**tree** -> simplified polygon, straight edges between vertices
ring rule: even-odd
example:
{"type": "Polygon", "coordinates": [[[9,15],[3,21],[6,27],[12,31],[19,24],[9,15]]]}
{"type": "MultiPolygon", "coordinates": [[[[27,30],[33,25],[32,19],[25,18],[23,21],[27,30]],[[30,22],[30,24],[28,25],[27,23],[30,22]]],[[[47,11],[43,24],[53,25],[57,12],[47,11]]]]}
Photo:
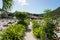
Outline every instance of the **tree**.
{"type": "Polygon", "coordinates": [[[58,7],[58,8],[52,11],[50,9],[46,9],[44,12],[44,18],[50,17],[48,18],[56,19],[60,17],[60,7],[58,7]]]}
{"type": "Polygon", "coordinates": [[[27,29],[27,25],[28,26],[30,22],[30,18],[28,17],[30,17],[28,12],[20,12],[16,11],[15,14],[14,14],[19,21],[16,23],[20,24],[25,25],[26,30],[27,29]]]}
{"type": "Polygon", "coordinates": [[[11,8],[13,4],[13,0],[2,0],[3,3],[1,4],[3,4],[2,9],[6,11],[7,11],[11,8]]]}
{"type": "Polygon", "coordinates": [[[21,20],[28,19],[29,18],[29,14],[26,12],[20,12],[16,11],[15,14],[16,18],[21,20]]]}
{"type": "Polygon", "coordinates": [[[50,9],[46,9],[44,12],[45,16],[44,14],[44,18],[47,18],[52,17],[52,11],[50,9]]]}
{"type": "Polygon", "coordinates": [[[55,18],[56,19],[60,17],[60,7],[58,7],[58,8],[52,11],[54,19],[55,18]]]}
{"type": "Polygon", "coordinates": [[[1,15],[2,14],[4,15],[1,17],[7,17],[9,15],[7,13],[11,8],[13,4],[13,0],[2,0],[2,4],[3,4],[2,8],[0,8],[1,15]]]}

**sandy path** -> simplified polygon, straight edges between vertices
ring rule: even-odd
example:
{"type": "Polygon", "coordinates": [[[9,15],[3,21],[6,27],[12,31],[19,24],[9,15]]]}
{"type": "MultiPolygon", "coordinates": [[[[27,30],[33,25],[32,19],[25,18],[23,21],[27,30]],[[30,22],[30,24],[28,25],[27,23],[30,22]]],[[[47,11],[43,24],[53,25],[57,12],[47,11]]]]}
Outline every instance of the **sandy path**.
{"type": "Polygon", "coordinates": [[[37,40],[33,35],[32,24],[32,22],[30,22],[30,26],[29,24],[26,34],[27,35],[23,38],[25,38],[25,40],[37,40]]]}

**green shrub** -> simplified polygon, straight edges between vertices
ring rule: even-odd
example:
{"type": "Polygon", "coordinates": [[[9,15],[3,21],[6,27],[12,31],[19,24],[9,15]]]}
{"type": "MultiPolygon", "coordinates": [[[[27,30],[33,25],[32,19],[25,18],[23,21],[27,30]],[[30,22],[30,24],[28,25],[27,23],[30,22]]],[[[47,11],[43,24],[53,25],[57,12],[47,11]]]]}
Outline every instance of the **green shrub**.
{"type": "Polygon", "coordinates": [[[31,22],[33,23],[33,33],[36,37],[41,39],[42,40],[46,39],[45,38],[45,36],[44,25],[41,24],[36,21],[31,22]]]}
{"type": "Polygon", "coordinates": [[[18,24],[10,26],[3,32],[3,35],[1,35],[2,39],[3,40],[23,40],[23,38],[26,28],[25,30],[25,26],[18,24]]]}
{"type": "Polygon", "coordinates": [[[54,25],[59,26],[60,20],[60,18],[57,18],[56,20],[56,24],[54,25]]]}
{"type": "Polygon", "coordinates": [[[40,26],[37,21],[32,21],[33,25],[33,34],[38,38],[40,38],[39,32],[39,28],[40,26]]]}
{"type": "Polygon", "coordinates": [[[39,28],[40,24],[38,24],[38,22],[33,20],[32,22],[33,24],[33,28],[39,28]]]}
{"type": "Polygon", "coordinates": [[[28,27],[29,23],[30,25],[30,20],[29,19],[25,19],[24,21],[28,27]]]}
{"type": "Polygon", "coordinates": [[[53,23],[49,22],[46,24],[45,32],[47,36],[48,40],[54,40],[54,39],[55,35],[54,37],[55,32],[54,34],[54,29],[55,25],[53,23]]]}
{"type": "Polygon", "coordinates": [[[55,26],[53,22],[47,18],[49,20],[45,20],[45,23],[40,23],[36,21],[31,22],[33,23],[33,34],[38,38],[40,38],[40,40],[46,40],[46,38],[49,40],[54,40],[55,35],[56,36],[54,32],[54,30],[55,26]]]}
{"type": "Polygon", "coordinates": [[[35,37],[40,38],[39,32],[39,28],[35,28],[34,30],[33,28],[33,33],[35,37]]]}
{"type": "Polygon", "coordinates": [[[21,20],[23,21],[18,21],[18,24],[22,24],[23,25],[27,28],[27,27],[30,23],[30,20],[28,19],[23,20],[25,21],[21,20]]]}

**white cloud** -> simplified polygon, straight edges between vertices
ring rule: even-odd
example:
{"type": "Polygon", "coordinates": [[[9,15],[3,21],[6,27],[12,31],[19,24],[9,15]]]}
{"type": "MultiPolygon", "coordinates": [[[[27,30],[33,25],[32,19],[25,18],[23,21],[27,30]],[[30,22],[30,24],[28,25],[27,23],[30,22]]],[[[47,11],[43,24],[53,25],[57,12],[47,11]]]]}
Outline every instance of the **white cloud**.
{"type": "Polygon", "coordinates": [[[22,6],[26,5],[30,5],[27,3],[27,0],[18,0],[18,1],[22,6]]]}

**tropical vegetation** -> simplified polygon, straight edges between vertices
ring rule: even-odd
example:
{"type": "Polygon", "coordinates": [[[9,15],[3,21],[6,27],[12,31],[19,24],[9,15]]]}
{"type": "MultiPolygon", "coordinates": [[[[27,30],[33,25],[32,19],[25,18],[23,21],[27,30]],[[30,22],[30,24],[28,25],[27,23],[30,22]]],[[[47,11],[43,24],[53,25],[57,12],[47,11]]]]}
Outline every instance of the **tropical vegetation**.
{"type": "Polygon", "coordinates": [[[25,31],[26,30],[24,25],[18,24],[14,25],[12,25],[7,27],[2,33],[2,35],[0,35],[1,36],[0,40],[23,40],[25,38],[23,38],[25,31]]]}

